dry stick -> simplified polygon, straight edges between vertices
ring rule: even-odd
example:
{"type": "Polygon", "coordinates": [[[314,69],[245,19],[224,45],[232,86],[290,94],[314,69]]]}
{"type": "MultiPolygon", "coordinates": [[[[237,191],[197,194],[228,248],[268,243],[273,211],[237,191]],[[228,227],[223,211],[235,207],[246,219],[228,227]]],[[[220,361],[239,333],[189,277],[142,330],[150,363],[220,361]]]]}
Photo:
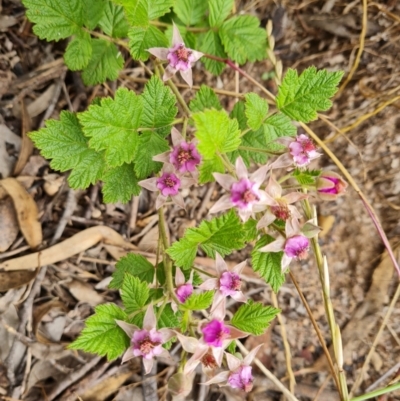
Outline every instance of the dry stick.
{"type": "MultiPolygon", "coordinates": [[[[306,309],[312,324],[320,342],[327,359],[329,367],[339,393],[341,393],[340,388],[341,388],[336,374],[334,366],[327,347],[318,326],[312,314],[312,312],[292,272],[289,270],[289,274],[293,283],[294,284],[303,304],[306,309]]],[[[333,335],[335,333],[332,333],[332,337],[333,335]]]]}
{"type": "MultiPolygon", "coordinates": [[[[277,317],[280,324],[282,338],[284,346],[287,372],[289,377],[289,387],[291,392],[294,393],[294,389],[296,382],[294,374],[292,369],[291,362],[291,357],[290,346],[288,342],[286,328],[280,313],[277,313],[277,317]]],[[[271,295],[272,302],[274,307],[278,308],[278,302],[277,297],[274,291],[272,290],[271,295]]]]}
{"type": "Polygon", "coordinates": [[[365,43],[365,38],[367,30],[367,0],[362,0],[363,15],[362,18],[362,29],[360,35],[360,41],[358,51],[353,65],[348,75],[336,94],[336,97],[340,95],[343,91],[352,78],[354,74],[357,69],[364,49],[365,43]]]}
{"type": "MultiPolygon", "coordinates": [[[[254,361],[255,363],[268,379],[272,381],[279,390],[286,396],[289,401],[299,401],[280,381],[273,373],[268,370],[258,358],[255,358],[254,361]]],[[[237,346],[240,350],[242,352],[246,355],[249,353],[244,345],[238,340],[236,340],[236,344],[237,346]]]]}
{"type": "Polygon", "coordinates": [[[377,344],[379,341],[384,329],[385,328],[390,317],[394,309],[396,303],[400,295],[400,284],[399,284],[387,311],[385,315],[382,323],[380,327],[372,345],[366,358],[362,368],[355,382],[352,387],[350,392],[349,397],[352,398],[354,393],[355,393],[362,382],[365,373],[374,352],[377,344]]]}

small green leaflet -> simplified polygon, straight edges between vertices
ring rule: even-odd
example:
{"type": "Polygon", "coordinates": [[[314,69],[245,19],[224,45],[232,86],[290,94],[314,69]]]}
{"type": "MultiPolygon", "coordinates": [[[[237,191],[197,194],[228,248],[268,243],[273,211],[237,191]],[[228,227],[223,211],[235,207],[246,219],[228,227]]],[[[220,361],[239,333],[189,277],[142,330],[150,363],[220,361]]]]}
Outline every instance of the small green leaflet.
{"type": "Polygon", "coordinates": [[[138,178],[135,173],[133,164],[127,164],[125,163],[120,166],[113,168],[109,168],[104,174],[102,178],[104,184],[102,188],[103,200],[106,203],[118,203],[116,202],[126,203],[131,200],[132,196],[137,196],[141,193],[141,188],[138,184],[138,178]]]}
{"type": "Polygon", "coordinates": [[[83,9],[84,23],[87,28],[91,30],[95,28],[102,17],[104,10],[108,0],[83,0],[83,9]]]}
{"type": "Polygon", "coordinates": [[[64,60],[68,68],[73,71],[81,70],[87,66],[91,58],[92,54],[92,46],[91,39],[89,34],[85,32],[71,40],[68,45],[65,52],[64,56],[64,60]]]}
{"type": "Polygon", "coordinates": [[[232,119],[236,118],[239,124],[239,128],[244,131],[247,127],[247,118],[245,114],[245,103],[242,101],[238,101],[233,108],[231,114],[230,112],[230,116],[232,119]]]}
{"type": "Polygon", "coordinates": [[[270,284],[274,292],[276,293],[285,281],[285,276],[282,271],[281,267],[281,263],[283,252],[260,252],[257,250],[275,240],[274,238],[268,235],[264,235],[257,242],[251,254],[252,258],[252,264],[254,271],[259,273],[265,280],[266,282],[270,284]]]}
{"type": "Polygon", "coordinates": [[[135,26],[130,28],[128,33],[130,53],[135,60],[147,61],[150,55],[150,53],[146,50],[153,47],[168,47],[169,43],[166,37],[159,29],[152,25],[145,26],[135,26]]]}
{"type": "Polygon", "coordinates": [[[265,30],[259,27],[259,21],[257,17],[246,15],[233,17],[223,23],[219,32],[224,47],[229,57],[240,64],[244,64],[247,60],[253,62],[259,60],[264,60],[266,57],[266,47],[267,39],[265,30]]]}
{"type": "MultiPolygon", "coordinates": [[[[220,37],[218,33],[210,30],[204,36],[200,46],[200,50],[205,53],[213,55],[224,59],[227,58],[227,55],[222,44],[220,37]]],[[[225,67],[225,63],[217,61],[204,57],[202,57],[201,60],[204,64],[206,68],[210,72],[215,75],[220,75],[225,67]]]]}
{"type": "Polygon", "coordinates": [[[202,248],[209,257],[215,258],[215,250],[223,256],[230,254],[233,250],[240,249],[244,246],[246,233],[237,215],[231,210],[226,214],[208,221],[204,221],[196,228],[191,228],[187,229],[184,236],[170,247],[167,252],[175,262],[176,266],[181,267],[188,270],[192,265],[196,256],[198,245],[202,248]]]}
{"type": "Polygon", "coordinates": [[[284,114],[278,112],[268,117],[265,121],[263,125],[265,130],[266,138],[277,138],[285,136],[296,136],[297,129],[292,123],[289,117],[284,114]]]}
{"type": "Polygon", "coordinates": [[[217,110],[222,110],[221,104],[218,98],[213,89],[205,85],[201,85],[200,90],[196,94],[194,98],[190,101],[189,107],[192,112],[199,112],[204,110],[213,108],[217,110]]]}
{"type": "Polygon", "coordinates": [[[171,7],[175,6],[174,5],[174,0],[145,0],[147,4],[147,6],[148,16],[149,20],[154,20],[170,12],[171,7]]]}
{"type": "Polygon", "coordinates": [[[231,120],[224,111],[212,110],[205,110],[204,112],[200,112],[193,115],[194,122],[197,129],[196,137],[199,141],[198,145],[198,149],[201,155],[206,159],[213,159],[216,153],[222,154],[236,150],[240,144],[240,132],[237,120],[231,120]]]}
{"type": "Polygon", "coordinates": [[[88,64],[82,74],[82,79],[86,85],[93,85],[104,82],[108,79],[111,80],[115,80],[123,66],[124,59],[114,44],[108,41],[100,39],[92,39],[91,43],[92,49],[92,54],[88,64]]]}
{"type": "Polygon", "coordinates": [[[126,320],[127,317],[124,311],[114,304],[104,304],[95,307],[95,314],[88,318],[85,323],[85,327],[78,338],[67,347],[70,349],[78,349],[86,352],[95,353],[101,356],[106,356],[109,361],[113,360],[120,356],[130,345],[130,340],[123,330],[116,324],[115,320],[126,320]]]}
{"type": "Polygon", "coordinates": [[[113,0],[114,3],[121,5],[124,7],[126,17],[131,26],[147,26],[149,23],[149,19],[147,9],[147,0],[113,0]]]}
{"type": "Polygon", "coordinates": [[[98,24],[105,33],[109,36],[116,38],[122,38],[126,37],[129,27],[129,26],[126,20],[123,7],[116,5],[109,1],[105,7],[103,15],[98,24]]]}
{"type": "Polygon", "coordinates": [[[176,3],[174,7],[174,11],[177,15],[180,20],[187,26],[194,25],[198,24],[204,17],[206,13],[207,9],[207,1],[203,0],[176,0],[176,3]]]}
{"type": "Polygon", "coordinates": [[[209,0],[209,6],[210,10],[209,15],[209,22],[211,27],[219,27],[232,11],[234,0],[209,0]]]}
{"type": "Polygon", "coordinates": [[[83,24],[83,6],[81,0],[23,0],[23,4],[27,8],[26,15],[29,20],[35,24],[33,28],[34,33],[41,39],[46,39],[47,41],[64,39],[74,34],[78,34],[83,24]]]}
{"type": "Polygon", "coordinates": [[[180,326],[181,312],[176,313],[172,310],[171,305],[172,304],[167,304],[164,308],[161,314],[161,315],[157,321],[157,327],[158,329],[165,328],[177,328],[180,326]]]}
{"type": "Polygon", "coordinates": [[[104,167],[104,158],[102,153],[98,153],[94,150],[88,147],[87,139],[84,135],[76,115],[66,111],[61,111],[60,120],[46,120],[47,127],[29,134],[30,138],[40,150],[42,155],[48,159],[52,159],[50,165],[54,170],[58,170],[62,172],[72,169],[71,173],[68,180],[72,188],[87,188],[90,184],[94,184],[102,175],[104,167]]]}
{"type": "Polygon", "coordinates": [[[339,83],[343,75],[343,71],[329,72],[326,70],[321,70],[317,71],[315,67],[309,67],[298,76],[298,72],[290,68],[287,72],[279,88],[276,100],[278,109],[292,119],[306,123],[317,119],[317,111],[327,111],[331,107],[332,103],[329,99],[337,92],[339,83]]]}
{"type": "Polygon", "coordinates": [[[232,325],[240,330],[257,336],[263,334],[270,323],[281,310],[275,308],[271,306],[264,306],[260,303],[256,303],[248,302],[250,303],[241,305],[237,311],[234,315],[231,321],[232,325]]]}
{"type": "Polygon", "coordinates": [[[224,173],[225,171],[225,167],[220,157],[219,156],[215,156],[211,159],[203,160],[203,161],[200,166],[199,171],[199,183],[202,184],[215,181],[213,176],[212,174],[216,172],[220,173],[224,173]]]}
{"type": "Polygon", "coordinates": [[[112,280],[109,285],[109,288],[116,289],[121,289],[123,284],[124,276],[127,274],[137,277],[140,281],[144,281],[150,284],[153,282],[155,270],[154,266],[144,257],[140,255],[132,253],[128,253],[127,255],[119,260],[116,265],[116,269],[112,275],[112,280]]]}
{"type": "Polygon", "coordinates": [[[121,298],[125,308],[126,313],[130,314],[139,310],[145,306],[147,301],[149,297],[149,292],[148,283],[142,281],[138,278],[129,274],[125,274],[123,281],[122,287],[121,298]]]}
{"type": "Polygon", "coordinates": [[[298,181],[300,185],[311,185],[315,184],[315,180],[320,176],[322,171],[320,170],[305,170],[295,169],[293,173],[293,177],[298,181]]]}
{"type": "Polygon", "coordinates": [[[268,104],[265,99],[263,99],[255,93],[247,93],[245,96],[246,101],[245,106],[245,112],[247,119],[247,123],[250,128],[254,130],[258,130],[261,126],[264,120],[266,119],[268,111],[268,104]]]}
{"type": "Polygon", "coordinates": [[[87,111],[79,115],[79,119],[83,127],[83,130],[86,136],[90,137],[89,146],[98,151],[105,150],[105,156],[107,164],[111,167],[115,167],[131,162],[134,157],[139,138],[137,131],[142,115],[142,99],[133,92],[125,88],[121,88],[116,91],[114,99],[108,98],[101,99],[101,106],[91,105],[87,111]]]}
{"type": "Polygon", "coordinates": [[[215,291],[204,291],[206,292],[198,293],[193,293],[185,302],[179,306],[183,310],[203,310],[208,308],[211,304],[212,303],[215,291]]]}

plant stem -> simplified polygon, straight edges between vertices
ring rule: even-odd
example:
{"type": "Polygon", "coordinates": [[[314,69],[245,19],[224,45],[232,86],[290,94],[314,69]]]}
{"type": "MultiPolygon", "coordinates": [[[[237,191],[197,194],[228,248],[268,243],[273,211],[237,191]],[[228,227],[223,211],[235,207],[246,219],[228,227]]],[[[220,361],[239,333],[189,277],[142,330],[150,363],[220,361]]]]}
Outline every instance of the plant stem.
{"type": "Polygon", "coordinates": [[[281,155],[282,153],[268,151],[260,148],[251,147],[243,146],[239,146],[239,150],[249,151],[254,152],[266,154],[270,155],[277,156],[281,155]]]}
{"type": "MultiPolygon", "coordinates": [[[[186,31],[198,33],[208,32],[210,29],[210,27],[185,27],[186,31]]],[[[168,28],[172,26],[172,24],[170,24],[158,21],[154,20],[156,21],[150,21],[150,24],[159,27],[163,27],[168,28]]]]}
{"type": "Polygon", "coordinates": [[[395,390],[400,389],[400,383],[397,383],[390,386],[376,390],[373,391],[369,393],[353,398],[349,401],[362,401],[383,395],[395,390]]]}

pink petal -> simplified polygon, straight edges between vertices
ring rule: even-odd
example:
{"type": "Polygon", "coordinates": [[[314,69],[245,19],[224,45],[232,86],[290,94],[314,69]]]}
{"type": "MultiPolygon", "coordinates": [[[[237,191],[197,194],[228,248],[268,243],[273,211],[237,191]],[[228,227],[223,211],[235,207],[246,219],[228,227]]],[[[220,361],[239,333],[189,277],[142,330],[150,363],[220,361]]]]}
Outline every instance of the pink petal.
{"type": "MultiPolygon", "coordinates": [[[[215,310],[219,310],[224,311],[226,310],[226,298],[224,294],[223,294],[219,291],[217,291],[214,296],[213,302],[210,310],[211,314],[215,315],[215,310]],[[221,304],[222,302],[222,306],[221,304]]],[[[222,321],[225,316],[225,314],[224,312],[222,317],[221,315],[221,319],[217,319],[222,321]]]]}
{"type": "Polygon", "coordinates": [[[151,372],[153,365],[154,360],[152,359],[150,359],[142,358],[144,369],[145,370],[145,374],[149,374],[151,372]]]}
{"type": "MultiPolygon", "coordinates": [[[[218,366],[221,366],[222,361],[224,353],[224,347],[212,347],[212,353],[218,366]]],[[[230,341],[227,341],[228,344],[226,345],[229,345],[230,341]]]]}
{"type": "Polygon", "coordinates": [[[184,138],[183,137],[178,130],[174,127],[173,127],[171,131],[171,136],[173,147],[178,146],[182,143],[180,142],[184,142],[184,138]]]}
{"type": "Polygon", "coordinates": [[[164,163],[169,163],[169,156],[171,152],[172,151],[168,151],[161,154],[159,154],[155,156],[153,156],[152,160],[164,163]]]}
{"type": "Polygon", "coordinates": [[[268,194],[273,198],[275,199],[277,198],[281,198],[282,194],[282,188],[280,185],[274,178],[271,174],[267,185],[265,189],[268,194]]]}
{"type": "Polygon", "coordinates": [[[173,330],[167,328],[163,328],[158,330],[158,331],[161,335],[163,344],[164,343],[167,342],[172,338],[175,336],[175,332],[173,330]]]}
{"type": "Polygon", "coordinates": [[[239,368],[243,361],[242,361],[233,355],[228,353],[226,353],[226,357],[229,370],[232,371],[233,371],[239,368]]]}
{"type": "Polygon", "coordinates": [[[143,323],[143,329],[150,331],[151,329],[156,328],[156,317],[154,311],[153,305],[151,303],[147,308],[144,318],[143,323]]]}
{"type": "Polygon", "coordinates": [[[180,286],[184,284],[185,284],[185,277],[180,268],[178,266],[176,269],[175,279],[175,283],[176,287],[180,286]]]}
{"type": "Polygon", "coordinates": [[[126,321],[116,320],[115,321],[120,328],[124,330],[124,332],[129,336],[127,337],[132,338],[134,331],[139,330],[139,327],[136,326],[125,322],[126,321]]]}
{"type": "Polygon", "coordinates": [[[184,200],[181,194],[179,193],[176,195],[171,197],[172,201],[178,206],[183,209],[185,209],[185,205],[184,200]]]}
{"type": "Polygon", "coordinates": [[[221,276],[224,272],[228,271],[228,267],[226,263],[222,257],[217,251],[216,254],[216,269],[218,276],[221,276]]]}
{"type": "Polygon", "coordinates": [[[240,275],[245,266],[246,266],[247,262],[248,261],[245,261],[233,267],[232,272],[236,273],[240,275]]]}
{"type": "Polygon", "coordinates": [[[298,220],[295,218],[291,218],[286,221],[285,228],[285,232],[287,237],[290,237],[301,234],[300,227],[298,220]]]}
{"type": "Polygon", "coordinates": [[[124,354],[122,358],[121,364],[122,364],[135,357],[132,347],[129,347],[124,354]]]}
{"type": "Polygon", "coordinates": [[[205,290],[212,290],[218,288],[218,279],[216,278],[210,278],[203,282],[199,287],[200,289],[205,290]]]}
{"type": "Polygon", "coordinates": [[[148,52],[156,57],[161,60],[167,60],[167,56],[169,51],[167,48],[156,48],[158,47],[154,48],[147,49],[148,52]]]}
{"type": "Polygon", "coordinates": [[[284,153],[275,160],[270,166],[271,169],[275,169],[287,167],[293,165],[293,159],[289,153],[284,153]]]}
{"type": "Polygon", "coordinates": [[[243,222],[246,222],[252,215],[253,211],[251,210],[239,210],[238,213],[243,222]]]}
{"type": "MultiPolygon", "coordinates": [[[[215,319],[221,321],[223,321],[225,317],[226,313],[226,311],[225,302],[219,302],[219,303],[214,309],[211,315],[211,319],[215,319]]],[[[216,293],[219,294],[219,293],[220,292],[216,293]]],[[[225,298],[226,297],[222,298],[225,299],[225,298]]]]}
{"type": "Polygon", "coordinates": [[[206,385],[215,384],[227,381],[230,373],[229,371],[225,371],[218,373],[216,376],[206,382],[200,384],[206,385]]]}
{"type": "Polygon", "coordinates": [[[247,302],[247,298],[241,291],[237,291],[232,295],[231,296],[235,301],[239,302],[243,302],[243,303],[247,302]]]}
{"type": "Polygon", "coordinates": [[[284,238],[280,236],[279,238],[267,245],[257,250],[260,252],[278,252],[283,250],[283,247],[285,242],[285,238],[284,238]]]}
{"type": "Polygon", "coordinates": [[[231,208],[233,206],[229,195],[224,195],[217,201],[209,211],[210,214],[218,213],[218,212],[231,208]]]}
{"type": "Polygon", "coordinates": [[[156,201],[156,210],[157,210],[165,204],[167,200],[167,197],[164,196],[160,193],[157,198],[156,201]]]}
{"type": "Polygon", "coordinates": [[[163,77],[163,81],[166,81],[170,79],[177,71],[177,70],[169,65],[165,68],[165,71],[163,77]]]}
{"type": "Polygon", "coordinates": [[[204,54],[201,52],[191,49],[192,53],[192,63],[193,63],[199,60],[204,54]]]}
{"type": "Polygon", "coordinates": [[[143,180],[138,182],[139,185],[146,189],[150,191],[158,191],[157,184],[156,186],[157,178],[154,177],[149,179],[143,180]]]}
{"type": "Polygon", "coordinates": [[[176,24],[174,22],[173,24],[173,28],[172,43],[172,47],[173,47],[178,44],[184,44],[184,42],[182,38],[179,30],[176,24]]]}
{"type": "Polygon", "coordinates": [[[248,172],[245,164],[244,163],[242,158],[240,157],[238,157],[235,163],[235,167],[237,176],[239,180],[242,178],[248,178],[248,172]]]}
{"type": "Polygon", "coordinates": [[[244,359],[243,362],[244,365],[250,365],[255,357],[257,353],[263,344],[260,344],[251,351],[249,353],[244,359]]]}
{"type": "Polygon", "coordinates": [[[300,192],[293,192],[281,197],[284,199],[285,199],[288,204],[291,204],[296,202],[300,200],[308,198],[308,195],[300,192]]]}
{"type": "Polygon", "coordinates": [[[225,189],[229,191],[234,183],[238,181],[233,177],[231,175],[218,173],[213,173],[213,175],[216,181],[225,189]]]}
{"type": "Polygon", "coordinates": [[[262,228],[267,227],[274,221],[276,220],[276,216],[269,210],[267,210],[267,211],[264,215],[259,221],[256,228],[259,230],[262,228]]]}
{"type": "Polygon", "coordinates": [[[180,73],[183,79],[188,85],[191,89],[193,85],[192,69],[190,68],[184,71],[182,70],[181,69],[180,73]]]}
{"type": "Polygon", "coordinates": [[[232,340],[240,338],[243,338],[248,336],[248,333],[242,331],[232,326],[228,325],[226,326],[229,327],[230,331],[230,337],[228,343],[232,340]]]}

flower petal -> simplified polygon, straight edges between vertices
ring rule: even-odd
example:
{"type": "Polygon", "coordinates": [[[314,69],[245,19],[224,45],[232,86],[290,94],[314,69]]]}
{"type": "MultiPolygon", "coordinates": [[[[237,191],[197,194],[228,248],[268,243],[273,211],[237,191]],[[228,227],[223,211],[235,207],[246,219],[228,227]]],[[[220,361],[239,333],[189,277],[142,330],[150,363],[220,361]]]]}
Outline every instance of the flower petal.
{"type": "MultiPolygon", "coordinates": [[[[226,313],[226,307],[225,302],[219,302],[216,306],[212,312],[211,317],[211,319],[214,319],[219,321],[223,321],[225,317],[226,313]]],[[[225,298],[226,297],[223,297],[223,301],[225,298]]]]}
{"type": "Polygon", "coordinates": [[[284,253],[282,259],[281,264],[281,268],[282,272],[286,272],[285,271],[291,262],[292,258],[288,256],[284,253]]]}
{"type": "Polygon", "coordinates": [[[267,210],[267,211],[257,224],[256,228],[259,230],[262,228],[267,227],[274,221],[276,220],[276,216],[269,210],[267,210]]]}
{"type": "Polygon", "coordinates": [[[288,204],[291,204],[296,202],[300,200],[308,198],[308,195],[300,192],[292,192],[288,194],[287,194],[281,198],[285,199],[288,204]]]}
{"type": "Polygon", "coordinates": [[[236,173],[239,180],[242,178],[248,178],[248,172],[246,166],[241,157],[238,157],[236,160],[235,165],[236,173]]]}
{"type": "Polygon", "coordinates": [[[185,284],[185,277],[180,268],[178,266],[176,269],[175,279],[175,283],[176,287],[180,286],[184,284],[185,284]]]}
{"type": "Polygon", "coordinates": [[[224,195],[215,203],[209,211],[210,214],[217,213],[219,212],[233,207],[231,200],[229,195],[224,195]]]}
{"type": "Polygon", "coordinates": [[[184,139],[180,132],[174,127],[171,130],[171,135],[172,143],[174,147],[179,146],[183,141],[184,143],[184,139]]]}
{"type": "Polygon", "coordinates": [[[300,226],[298,220],[295,218],[291,218],[286,221],[285,227],[285,231],[287,238],[292,237],[301,233],[300,226]]]}
{"type": "Polygon", "coordinates": [[[129,347],[124,354],[122,358],[121,364],[122,364],[135,357],[132,347],[129,347]]]}
{"type": "Polygon", "coordinates": [[[251,210],[238,210],[238,213],[243,222],[246,222],[252,215],[253,211],[251,210]]]}
{"type": "Polygon", "coordinates": [[[149,374],[151,372],[153,365],[154,360],[152,359],[150,359],[142,358],[144,370],[145,370],[145,374],[149,374]]]}
{"type": "Polygon", "coordinates": [[[238,181],[233,177],[231,175],[218,173],[213,173],[213,175],[216,181],[225,189],[229,191],[234,183],[238,181]]]}
{"type": "Polygon", "coordinates": [[[178,71],[170,65],[168,65],[165,69],[165,71],[163,77],[163,81],[167,81],[168,80],[178,71]]]}
{"type": "Polygon", "coordinates": [[[197,61],[203,56],[204,56],[204,53],[191,49],[192,53],[192,63],[196,62],[197,61]]]}
{"type": "Polygon", "coordinates": [[[200,384],[206,385],[215,384],[221,383],[227,381],[230,373],[229,371],[224,371],[219,373],[211,379],[206,382],[200,384]]]}
{"type": "Polygon", "coordinates": [[[143,329],[150,331],[151,329],[156,328],[156,322],[157,324],[156,317],[154,311],[153,305],[151,303],[147,308],[144,318],[143,323],[143,329]]]}
{"type": "Polygon", "coordinates": [[[162,342],[165,343],[169,341],[169,340],[175,336],[175,332],[173,330],[166,328],[163,328],[158,330],[158,331],[161,335],[162,339],[162,342]]]}
{"type": "Polygon", "coordinates": [[[180,73],[183,79],[188,85],[191,89],[193,85],[193,83],[192,68],[188,68],[187,70],[180,70],[180,73]]]}
{"type": "Polygon", "coordinates": [[[243,361],[239,359],[233,355],[228,353],[226,353],[226,358],[229,370],[232,371],[233,371],[239,368],[243,361]]]}
{"type": "Polygon", "coordinates": [[[181,189],[188,188],[196,183],[195,179],[187,177],[182,177],[181,179],[180,177],[181,183],[181,189]]]}
{"type": "Polygon", "coordinates": [[[270,168],[270,166],[269,165],[265,165],[258,169],[253,173],[251,174],[249,179],[257,184],[257,185],[259,188],[264,181],[266,177],[267,173],[270,168]]]}
{"type": "Polygon", "coordinates": [[[260,252],[278,252],[283,250],[283,247],[285,243],[285,238],[281,236],[276,239],[276,240],[265,246],[257,250],[260,252]]]}
{"type": "Polygon", "coordinates": [[[260,344],[251,351],[249,353],[244,359],[243,362],[244,365],[250,365],[255,357],[257,353],[263,344],[260,344]]]}
{"type": "Polygon", "coordinates": [[[162,48],[154,47],[156,48],[151,48],[147,49],[148,52],[156,57],[161,60],[167,60],[168,52],[169,52],[168,48],[162,48]]]}
{"type": "Polygon", "coordinates": [[[275,169],[287,167],[291,166],[294,164],[292,156],[288,153],[283,153],[285,154],[280,155],[270,166],[271,169],[275,169]]]}
{"type": "Polygon", "coordinates": [[[140,328],[135,325],[130,324],[124,321],[115,319],[115,321],[120,328],[127,334],[129,338],[132,338],[134,331],[139,330],[139,329],[140,328]]]}
{"type": "Polygon", "coordinates": [[[182,38],[179,30],[176,24],[173,21],[173,28],[172,43],[172,47],[173,47],[178,44],[184,44],[184,42],[182,38]]]}
{"type": "MultiPolygon", "coordinates": [[[[196,338],[192,337],[187,337],[176,331],[175,330],[175,335],[176,335],[184,350],[189,353],[194,353],[202,346],[196,338]]],[[[208,346],[203,345],[207,351],[208,346]]]]}
{"type": "Polygon", "coordinates": [[[172,151],[166,151],[166,152],[153,156],[152,160],[164,163],[169,163],[170,159],[169,156],[171,152],[172,151]]]}
{"type": "Polygon", "coordinates": [[[271,174],[267,185],[265,189],[268,195],[269,194],[272,198],[276,199],[277,198],[281,198],[282,194],[282,188],[281,186],[275,179],[271,174]]]}
{"type": "Polygon", "coordinates": [[[157,178],[155,177],[152,178],[144,180],[138,182],[139,185],[146,189],[150,191],[158,191],[157,185],[157,178]]]}
{"type": "Polygon", "coordinates": [[[167,197],[162,195],[161,193],[160,193],[156,200],[156,210],[157,210],[165,204],[167,200],[167,197]]]}
{"type": "MultiPolygon", "coordinates": [[[[214,315],[215,310],[219,307],[221,311],[226,309],[226,297],[221,291],[217,291],[214,296],[213,302],[210,311],[210,313],[214,315]],[[219,305],[222,303],[223,301],[223,305],[219,305]]],[[[222,320],[224,317],[223,315],[222,320]]]]}
{"type": "Polygon", "coordinates": [[[183,197],[179,192],[177,195],[171,197],[172,201],[178,206],[183,209],[185,209],[185,203],[183,197]]]}
{"type": "Polygon", "coordinates": [[[243,302],[243,303],[247,302],[247,297],[241,292],[243,291],[238,291],[231,295],[231,297],[237,302],[243,302]]]}
{"type": "MultiPolygon", "coordinates": [[[[218,366],[221,366],[222,361],[224,353],[224,348],[226,347],[212,347],[212,353],[218,366]]],[[[231,341],[227,341],[228,345],[230,342],[231,341]]]]}
{"type": "Polygon", "coordinates": [[[218,276],[221,276],[224,272],[228,271],[228,267],[226,263],[222,257],[217,251],[216,254],[216,259],[215,257],[216,265],[216,269],[218,276]]]}
{"type": "Polygon", "coordinates": [[[243,338],[248,336],[248,333],[242,331],[232,326],[228,325],[226,325],[230,330],[230,336],[228,341],[228,345],[230,341],[234,339],[243,338]]]}
{"type": "Polygon", "coordinates": [[[216,278],[210,278],[203,282],[199,287],[200,289],[210,291],[208,290],[212,290],[218,288],[218,279],[216,278]]]}
{"type": "Polygon", "coordinates": [[[199,346],[195,352],[192,356],[187,362],[184,368],[184,375],[189,374],[194,371],[197,366],[200,362],[202,358],[207,352],[209,348],[209,347],[204,344],[200,346],[199,346]]]}

